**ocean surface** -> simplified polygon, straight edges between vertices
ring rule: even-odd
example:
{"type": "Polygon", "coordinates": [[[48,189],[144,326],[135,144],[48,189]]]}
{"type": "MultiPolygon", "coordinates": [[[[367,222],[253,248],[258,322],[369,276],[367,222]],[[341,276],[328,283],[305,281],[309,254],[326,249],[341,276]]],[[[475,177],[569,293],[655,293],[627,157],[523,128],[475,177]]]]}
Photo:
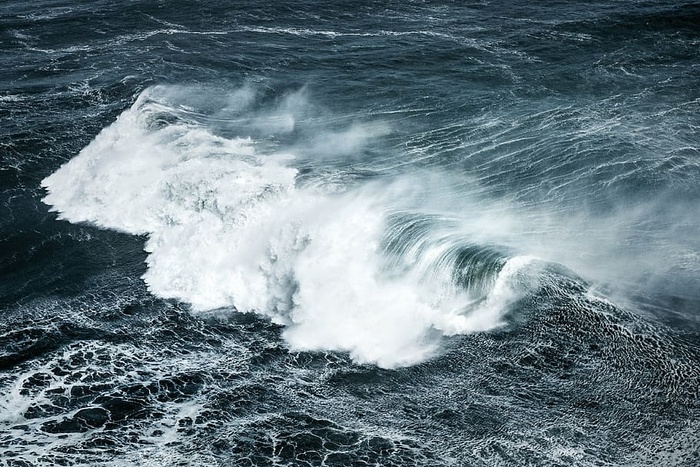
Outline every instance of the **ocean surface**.
{"type": "Polygon", "coordinates": [[[4,0],[0,4],[0,465],[11,467],[67,465],[126,466],[698,466],[700,460],[700,4],[683,1],[312,1],[300,2],[4,0]]]}

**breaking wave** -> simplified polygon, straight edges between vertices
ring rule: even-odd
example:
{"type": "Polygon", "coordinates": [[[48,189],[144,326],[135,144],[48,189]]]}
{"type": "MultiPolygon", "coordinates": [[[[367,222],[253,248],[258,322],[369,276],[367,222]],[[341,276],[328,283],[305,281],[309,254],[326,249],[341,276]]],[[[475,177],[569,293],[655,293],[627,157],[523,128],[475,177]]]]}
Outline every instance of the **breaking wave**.
{"type": "MultiPolygon", "coordinates": [[[[188,302],[197,313],[223,308],[259,313],[285,326],[284,337],[292,350],[346,350],[358,362],[375,363],[383,367],[412,365],[438,353],[441,336],[489,330],[501,325],[508,308],[532,286],[538,261],[485,241],[484,224],[449,214],[426,210],[417,174],[355,183],[328,183],[301,176],[293,146],[264,142],[265,132],[271,139],[295,131],[293,104],[300,96],[289,95],[272,111],[251,110],[257,105],[254,90],[240,89],[214,117],[186,104],[187,91],[177,87],[156,87],[145,90],[133,104],[74,158],[42,182],[48,193],[44,200],[67,221],[88,223],[133,234],[147,234],[148,269],[143,278],[154,295],[188,302]],[[234,126],[243,125],[257,137],[232,136],[234,126]]],[[[364,142],[390,131],[385,127],[353,125],[349,131],[328,132],[315,138],[327,153],[337,147],[342,156],[363,147],[364,142]]]]}

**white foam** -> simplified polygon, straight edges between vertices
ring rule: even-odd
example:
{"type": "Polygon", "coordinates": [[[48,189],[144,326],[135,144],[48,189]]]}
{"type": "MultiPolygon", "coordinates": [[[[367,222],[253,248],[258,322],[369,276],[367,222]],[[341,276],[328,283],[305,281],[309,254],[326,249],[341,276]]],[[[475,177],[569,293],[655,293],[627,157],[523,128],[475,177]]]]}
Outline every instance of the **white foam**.
{"type": "MultiPolygon", "coordinates": [[[[510,285],[522,264],[521,260],[510,260],[497,278],[492,295],[475,304],[472,297],[453,285],[452,271],[426,257],[416,263],[413,273],[387,274],[380,249],[388,212],[404,194],[397,183],[391,186],[374,184],[334,194],[312,185],[297,187],[292,155],[257,152],[253,140],[223,138],[198,125],[171,118],[177,114],[167,104],[181,89],[159,87],[146,90],[132,107],[98,135],[80,154],[42,182],[48,193],[44,201],[70,222],[86,222],[135,234],[147,234],[148,270],[143,279],[155,295],[189,302],[195,312],[234,306],[238,311],[262,313],[287,326],[284,335],[292,350],[336,350],[349,352],[355,360],[390,367],[409,365],[425,360],[438,351],[439,335],[487,330],[502,323],[502,312],[518,293],[510,285]]],[[[347,131],[352,141],[359,140],[359,125],[347,131]]],[[[332,141],[338,134],[319,136],[322,141],[332,141]]],[[[243,100],[252,98],[249,92],[240,93],[243,100]]],[[[249,100],[238,107],[249,107],[249,100]]]]}
{"type": "Polygon", "coordinates": [[[487,331],[505,324],[503,319],[510,306],[522,297],[524,293],[535,288],[538,275],[532,273],[530,267],[539,260],[532,256],[515,256],[507,261],[498,274],[492,288],[487,296],[475,306],[468,306],[469,313],[461,313],[455,317],[454,315],[445,315],[441,328],[447,335],[464,334],[483,331],[487,331]]]}

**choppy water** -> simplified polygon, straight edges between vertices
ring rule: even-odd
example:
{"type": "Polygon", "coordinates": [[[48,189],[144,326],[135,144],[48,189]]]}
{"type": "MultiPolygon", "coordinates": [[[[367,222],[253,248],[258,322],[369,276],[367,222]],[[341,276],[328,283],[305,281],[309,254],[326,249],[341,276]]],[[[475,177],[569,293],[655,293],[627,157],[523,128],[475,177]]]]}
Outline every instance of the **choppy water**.
{"type": "Polygon", "coordinates": [[[28,2],[9,1],[0,5],[0,435],[0,460],[6,465],[397,465],[698,465],[700,455],[700,7],[686,2],[292,2],[28,2]]]}

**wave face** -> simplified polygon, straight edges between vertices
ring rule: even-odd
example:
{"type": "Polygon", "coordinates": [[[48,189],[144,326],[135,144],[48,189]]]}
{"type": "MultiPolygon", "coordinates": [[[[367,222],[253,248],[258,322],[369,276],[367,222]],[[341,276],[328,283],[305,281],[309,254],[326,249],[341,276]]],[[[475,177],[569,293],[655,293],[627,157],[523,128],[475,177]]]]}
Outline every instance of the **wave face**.
{"type": "MultiPolygon", "coordinates": [[[[414,364],[434,355],[438,348],[437,337],[492,329],[500,325],[508,306],[526,291],[516,285],[516,278],[532,260],[522,256],[511,256],[479,242],[477,229],[465,225],[470,219],[449,218],[450,212],[425,214],[417,210],[418,199],[434,195],[423,187],[418,175],[349,185],[343,181],[324,187],[324,179],[308,175],[303,182],[291,147],[268,151],[253,139],[218,135],[202,121],[213,117],[187,105],[187,98],[196,92],[184,88],[158,87],[145,90],[133,105],[72,160],[41,183],[49,192],[44,200],[70,222],[85,222],[133,234],[147,234],[148,270],[143,278],[154,295],[186,301],[198,312],[226,308],[262,314],[287,327],[284,335],[292,350],[347,350],[358,363],[371,362],[387,368],[414,364]]],[[[229,108],[216,109],[218,126],[243,119],[262,130],[264,137],[294,130],[293,105],[302,106],[297,95],[288,96],[280,108],[251,112],[256,97],[250,88],[231,93],[229,108]]],[[[360,145],[387,130],[368,125],[333,134],[319,127],[314,139],[334,155],[360,145]]]]}
{"type": "Polygon", "coordinates": [[[0,14],[0,466],[183,466],[503,466],[700,465],[700,84],[700,8],[681,0],[541,2],[532,0],[452,2],[434,0],[257,2],[128,1],[128,8],[111,1],[4,0],[0,14]]]}

